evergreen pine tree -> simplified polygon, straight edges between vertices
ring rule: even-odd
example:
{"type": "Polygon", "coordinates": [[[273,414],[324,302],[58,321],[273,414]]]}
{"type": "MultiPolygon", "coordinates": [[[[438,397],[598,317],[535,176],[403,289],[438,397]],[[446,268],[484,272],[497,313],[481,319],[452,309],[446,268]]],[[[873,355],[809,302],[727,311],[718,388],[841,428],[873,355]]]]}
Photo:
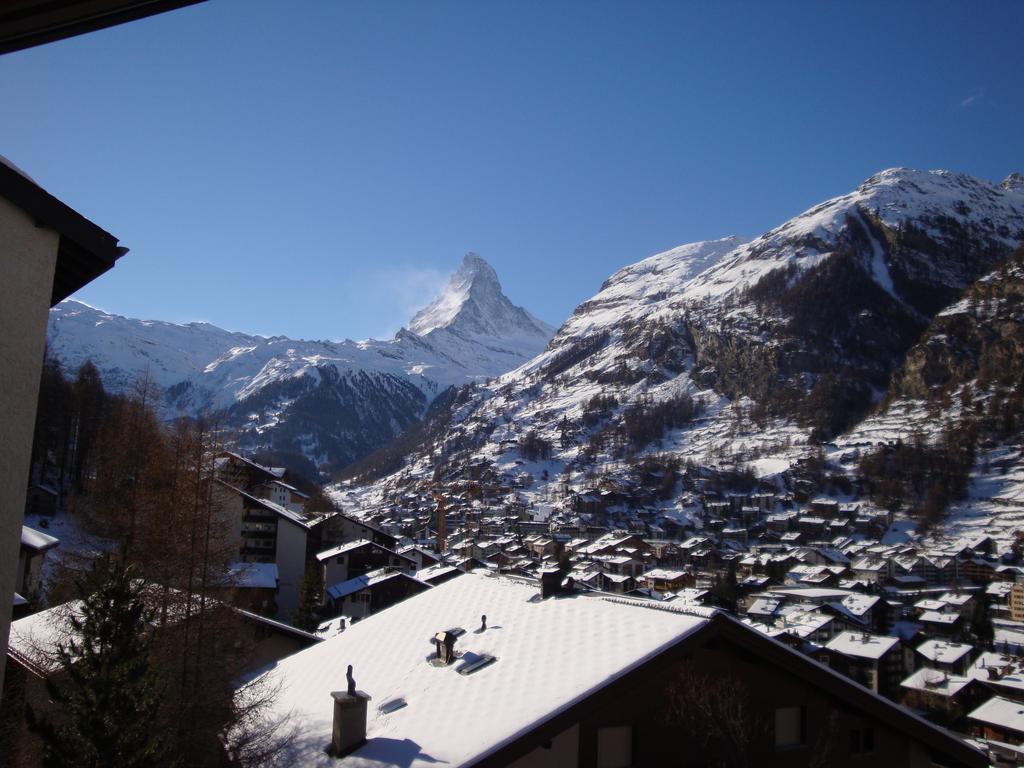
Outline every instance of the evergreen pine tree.
{"type": "Polygon", "coordinates": [[[98,567],[81,588],[81,602],[69,616],[70,640],[58,644],[59,683],[48,680],[49,695],[60,707],[61,713],[57,721],[43,720],[35,723],[44,741],[44,765],[49,768],[148,768],[161,763],[161,745],[153,726],[160,704],[158,679],[149,664],[149,641],[146,634],[149,616],[141,596],[139,582],[133,580],[129,568],[107,565],[98,567]]]}
{"type": "Polygon", "coordinates": [[[316,630],[320,622],[318,611],[323,587],[321,570],[318,563],[311,560],[307,565],[303,579],[300,586],[299,603],[291,617],[293,626],[310,632],[316,630]]]}

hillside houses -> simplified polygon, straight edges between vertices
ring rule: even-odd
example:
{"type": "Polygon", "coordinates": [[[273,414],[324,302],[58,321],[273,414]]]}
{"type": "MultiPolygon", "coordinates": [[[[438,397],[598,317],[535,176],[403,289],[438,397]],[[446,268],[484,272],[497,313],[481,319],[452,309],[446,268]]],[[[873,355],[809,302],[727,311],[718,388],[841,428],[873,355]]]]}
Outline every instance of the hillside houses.
{"type": "MultiPolygon", "coordinates": [[[[597,480],[563,484],[561,491],[539,503],[463,490],[446,497],[447,563],[429,567],[451,574],[453,560],[471,558],[488,571],[541,580],[555,577],[574,590],[640,599],[667,606],[693,604],[733,607],[750,629],[794,649],[894,701],[905,702],[943,723],[970,733],[967,713],[997,691],[958,669],[945,670],[927,658],[929,642],[970,645],[965,670],[988,649],[986,639],[975,634],[991,612],[997,650],[1012,651],[1017,640],[1024,646],[1024,626],[1011,618],[1010,601],[1020,564],[997,552],[991,539],[985,536],[930,542],[900,532],[892,513],[863,502],[757,491],[727,494],[689,493],[680,498],[688,506],[675,513],[651,503],[645,494],[630,495],[637,487],[597,480]]],[[[431,494],[420,492],[392,498],[380,507],[359,511],[362,519],[388,531],[404,530],[400,545],[436,552],[436,502],[431,494]]]]}

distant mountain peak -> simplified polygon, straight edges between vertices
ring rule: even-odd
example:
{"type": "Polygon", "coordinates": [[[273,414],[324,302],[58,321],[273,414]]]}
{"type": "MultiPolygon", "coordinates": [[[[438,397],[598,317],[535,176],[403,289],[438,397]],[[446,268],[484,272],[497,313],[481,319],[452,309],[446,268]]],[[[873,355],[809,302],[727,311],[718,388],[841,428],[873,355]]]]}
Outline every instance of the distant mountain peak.
{"type": "Polygon", "coordinates": [[[1024,176],[1019,172],[1011,172],[999,185],[1002,189],[1010,191],[1019,191],[1024,190],[1024,176]]]}
{"type": "Polygon", "coordinates": [[[525,310],[512,304],[503,292],[496,272],[492,266],[478,254],[470,252],[464,256],[459,268],[451,277],[439,296],[415,315],[407,329],[421,337],[445,329],[459,336],[518,337],[524,335],[550,337],[554,330],[535,318],[525,310]]]}

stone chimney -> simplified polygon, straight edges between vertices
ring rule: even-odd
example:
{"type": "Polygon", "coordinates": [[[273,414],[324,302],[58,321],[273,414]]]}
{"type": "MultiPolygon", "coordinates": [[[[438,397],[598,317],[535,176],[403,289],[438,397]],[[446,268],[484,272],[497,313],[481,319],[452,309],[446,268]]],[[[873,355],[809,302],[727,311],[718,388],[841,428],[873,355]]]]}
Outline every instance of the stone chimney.
{"type": "Polygon", "coordinates": [[[548,570],[542,572],[540,576],[541,586],[541,598],[546,599],[561,592],[562,572],[558,570],[548,570]]]}
{"type": "Polygon", "coordinates": [[[352,676],[352,667],[349,665],[347,674],[348,686],[347,691],[335,691],[331,693],[334,702],[333,725],[330,753],[334,758],[340,758],[354,751],[366,743],[367,712],[370,696],[363,692],[355,690],[355,682],[352,676]]]}

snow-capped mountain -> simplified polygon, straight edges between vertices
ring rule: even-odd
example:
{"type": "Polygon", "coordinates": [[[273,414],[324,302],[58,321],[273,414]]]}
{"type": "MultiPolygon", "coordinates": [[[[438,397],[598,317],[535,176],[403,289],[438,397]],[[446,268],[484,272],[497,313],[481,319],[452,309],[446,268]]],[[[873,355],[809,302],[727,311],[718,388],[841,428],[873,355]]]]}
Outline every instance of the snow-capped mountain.
{"type": "Polygon", "coordinates": [[[390,439],[421,417],[429,403],[447,388],[498,376],[544,349],[554,330],[508,300],[491,265],[477,255],[469,253],[440,296],[390,341],[314,341],[233,333],[206,323],[179,324],[123,318],[68,299],[51,310],[48,331],[48,350],[72,372],[88,359],[100,370],[107,387],[115,391],[128,391],[144,373],[163,391],[165,415],[224,412],[229,423],[242,429],[243,446],[308,458],[318,465],[341,467],[390,439]]]}
{"type": "MultiPolygon", "coordinates": [[[[862,421],[885,394],[916,343],[942,310],[956,303],[970,286],[1001,265],[1024,239],[1024,191],[1013,175],[1001,185],[947,171],[925,172],[899,168],[877,173],[851,192],[822,203],[749,242],[734,238],[686,245],[628,266],[609,278],[597,295],[579,306],[540,355],[480,388],[474,397],[449,409],[443,429],[424,430],[432,439],[395,474],[366,491],[367,501],[382,500],[425,477],[459,477],[468,464],[494,486],[518,487],[527,500],[550,499],[596,475],[608,482],[637,483],[637,467],[686,459],[713,470],[749,466],[757,476],[782,471],[862,421]]],[[[668,471],[663,465],[650,475],[664,479],[668,471]]]]}

